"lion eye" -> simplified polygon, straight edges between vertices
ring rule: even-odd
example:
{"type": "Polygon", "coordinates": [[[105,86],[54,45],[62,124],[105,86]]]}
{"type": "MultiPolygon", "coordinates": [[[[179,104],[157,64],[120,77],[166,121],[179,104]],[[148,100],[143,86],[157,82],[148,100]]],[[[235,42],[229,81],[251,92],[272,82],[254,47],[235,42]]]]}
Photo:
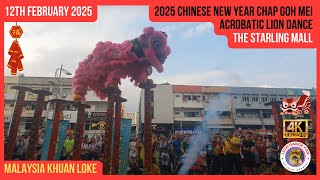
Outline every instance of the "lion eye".
{"type": "Polygon", "coordinates": [[[160,41],[154,41],[153,43],[153,47],[154,49],[158,49],[162,46],[161,45],[160,41]]]}

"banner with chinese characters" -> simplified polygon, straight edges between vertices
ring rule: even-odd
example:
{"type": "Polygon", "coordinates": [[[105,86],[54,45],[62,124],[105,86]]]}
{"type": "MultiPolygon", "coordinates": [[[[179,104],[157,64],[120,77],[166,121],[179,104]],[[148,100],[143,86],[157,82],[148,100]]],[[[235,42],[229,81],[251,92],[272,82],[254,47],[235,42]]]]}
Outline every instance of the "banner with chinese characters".
{"type": "Polygon", "coordinates": [[[127,174],[128,161],[129,149],[130,140],[131,132],[131,119],[122,119],[121,124],[121,131],[120,136],[121,134],[120,141],[120,155],[119,170],[119,174],[123,175],[127,174]]]}
{"type": "MultiPolygon", "coordinates": [[[[56,149],[55,160],[60,160],[61,154],[61,153],[63,149],[64,140],[66,139],[67,131],[69,123],[69,121],[63,120],[61,120],[60,123],[58,133],[58,137],[56,149]]],[[[50,140],[52,129],[53,120],[49,119],[48,119],[46,124],[45,133],[45,137],[42,149],[41,160],[47,160],[48,153],[50,140]]]]}

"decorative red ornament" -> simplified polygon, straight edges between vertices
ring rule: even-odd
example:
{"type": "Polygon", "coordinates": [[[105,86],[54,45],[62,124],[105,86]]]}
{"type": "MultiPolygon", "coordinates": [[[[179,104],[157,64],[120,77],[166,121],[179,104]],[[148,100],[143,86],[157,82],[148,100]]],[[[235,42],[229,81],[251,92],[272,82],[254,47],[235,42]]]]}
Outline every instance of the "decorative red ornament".
{"type": "Polygon", "coordinates": [[[10,58],[7,67],[9,67],[11,70],[11,75],[15,75],[17,74],[17,70],[21,71],[23,70],[23,66],[21,60],[22,59],[24,58],[23,54],[18,41],[16,39],[12,44],[9,50],[8,54],[12,56],[10,58]]]}
{"type": "Polygon", "coordinates": [[[20,38],[22,36],[23,32],[22,28],[20,27],[22,26],[17,25],[16,26],[12,26],[9,32],[13,39],[14,38],[20,38]]]}

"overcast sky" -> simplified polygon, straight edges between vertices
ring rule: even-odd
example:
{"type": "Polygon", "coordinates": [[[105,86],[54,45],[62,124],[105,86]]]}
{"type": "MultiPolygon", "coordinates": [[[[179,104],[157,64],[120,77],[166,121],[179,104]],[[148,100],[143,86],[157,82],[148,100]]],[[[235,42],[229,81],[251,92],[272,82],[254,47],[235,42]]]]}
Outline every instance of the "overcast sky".
{"type": "MultiPolygon", "coordinates": [[[[23,64],[25,69],[23,73],[27,76],[54,76],[55,69],[63,63],[64,68],[74,73],[79,64],[94,48],[99,41],[107,41],[120,42],[137,37],[141,34],[144,27],[153,26],[160,30],[166,31],[169,36],[169,44],[172,50],[172,54],[168,58],[164,66],[164,72],[160,74],[153,70],[152,79],[157,83],[200,85],[220,85],[270,87],[290,87],[311,88],[316,86],[316,49],[230,49],[227,44],[227,39],[223,36],[218,36],[213,33],[213,25],[209,23],[153,23],[148,20],[148,7],[130,6],[112,6],[110,7],[100,7],[97,21],[93,23],[19,23],[25,31],[19,41],[24,55],[23,64]]],[[[126,111],[138,111],[138,103],[140,90],[127,80],[123,80],[122,84],[123,96],[129,100],[125,105],[126,111]]],[[[5,33],[5,75],[10,75],[10,71],[6,66],[9,57],[7,53],[13,40],[9,33],[5,33]]],[[[5,23],[5,32],[9,32],[10,28],[16,23],[5,23]]]]}

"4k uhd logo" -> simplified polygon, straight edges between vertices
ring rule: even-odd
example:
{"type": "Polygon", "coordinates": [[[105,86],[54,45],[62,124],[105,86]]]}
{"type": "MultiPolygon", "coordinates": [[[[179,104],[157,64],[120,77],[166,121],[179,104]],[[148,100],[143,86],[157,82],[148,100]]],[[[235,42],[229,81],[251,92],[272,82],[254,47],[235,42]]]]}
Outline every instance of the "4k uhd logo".
{"type": "Polygon", "coordinates": [[[300,119],[296,120],[283,120],[283,138],[308,138],[308,120],[304,119],[300,119]]]}

